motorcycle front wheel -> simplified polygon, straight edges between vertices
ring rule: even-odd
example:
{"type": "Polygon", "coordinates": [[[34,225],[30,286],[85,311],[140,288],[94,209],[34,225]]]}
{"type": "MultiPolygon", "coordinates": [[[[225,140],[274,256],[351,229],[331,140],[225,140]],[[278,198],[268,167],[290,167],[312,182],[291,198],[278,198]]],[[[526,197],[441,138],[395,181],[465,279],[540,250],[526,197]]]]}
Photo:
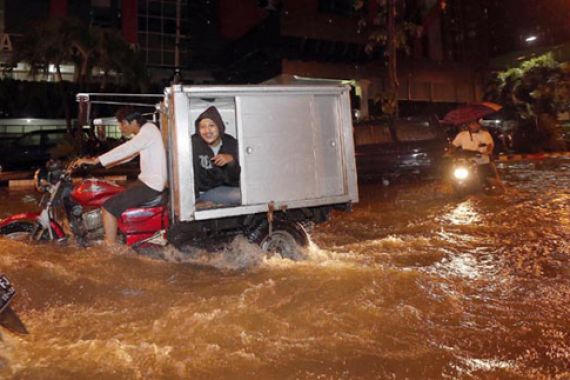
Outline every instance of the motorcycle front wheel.
{"type": "Polygon", "coordinates": [[[40,240],[42,241],[49,240],[49,236],[48,231],[42,229],[36,222],[28,221],[17,221],[0,228],[0,235],[12,240],[21,241],[27,241],[40,240]]]}

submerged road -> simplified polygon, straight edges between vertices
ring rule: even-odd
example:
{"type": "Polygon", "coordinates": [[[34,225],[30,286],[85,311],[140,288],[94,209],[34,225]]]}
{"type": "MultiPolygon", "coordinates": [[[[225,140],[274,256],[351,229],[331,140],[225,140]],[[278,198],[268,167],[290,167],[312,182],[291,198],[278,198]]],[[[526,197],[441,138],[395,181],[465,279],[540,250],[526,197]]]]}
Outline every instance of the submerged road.
{"type": "MultiPolygon", "coordinates": [[[[72,246],[34,245],[0,239],[0,270],[10,277],[20,293],[13,305],[32,334],[22,337],[3,331],[0,346],[0,378],[41,379],[415,379],[563,379],[570,378],[570,160],[559,159],[540,162],[502,163],[501,173],[509,189],[501,197],[473,196],[462,200],[452,199],[435,183],[420,183],[384,188],[372,184],[361,187],[361,201],[350,214],[339,213],[312,232],[313,245],[306,251],[306,260],[298,262],[264,258],[256,247],[239,238],[226,250],[209,255],[190,258],[171,249],[164,250],[164,260],[136,256],[130,251],[110,252],[98,247],[80,249],[72,246]]],[[[36,194],[1,189],[0,194],[0,218],[17,211],[35,209],[36,194]]]]}

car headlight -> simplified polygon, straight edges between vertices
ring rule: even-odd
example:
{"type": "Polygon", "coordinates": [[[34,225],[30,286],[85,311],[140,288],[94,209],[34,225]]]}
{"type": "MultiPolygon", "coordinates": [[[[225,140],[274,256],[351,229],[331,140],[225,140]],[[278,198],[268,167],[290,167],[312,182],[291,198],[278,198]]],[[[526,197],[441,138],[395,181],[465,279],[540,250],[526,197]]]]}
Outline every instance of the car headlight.
{"type": "Polygon", "coordinates": [[[454,177],[459,180],[464,180],[469,177],[469,173],[470,174],[468,169],[464,167],[458,167],[457,169],[456,167],[453,173],[454,177]]]}

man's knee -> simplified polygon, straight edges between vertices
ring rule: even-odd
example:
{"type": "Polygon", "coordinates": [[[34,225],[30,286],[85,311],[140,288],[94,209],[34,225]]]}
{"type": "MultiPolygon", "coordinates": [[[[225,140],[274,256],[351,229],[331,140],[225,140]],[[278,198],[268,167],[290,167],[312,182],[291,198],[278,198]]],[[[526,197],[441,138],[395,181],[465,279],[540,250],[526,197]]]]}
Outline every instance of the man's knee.
{"type": "Polygon", "coordinates": [[[116,196],[111,198],[104,202],[101,208],[103,213],[111,216],[115,218],[116,219],[118,219],[124,210],[124,208],[121,204],[120,200],[121,199],[116,196]]]}
{"type": "Polygon", "coordinates": [[[209,201],[226,205],[237,205],[241,204],[241,191],[239,187],[220,186],[212,189],[200,195],[199,198],[200,201],[209,201]]]}
{"type": "Polygon", "coordinates": [[[106,209],[104,205],[101,208],[103,216],[112,217],[110,218],[118,219],[113,213],[106,209]]]}

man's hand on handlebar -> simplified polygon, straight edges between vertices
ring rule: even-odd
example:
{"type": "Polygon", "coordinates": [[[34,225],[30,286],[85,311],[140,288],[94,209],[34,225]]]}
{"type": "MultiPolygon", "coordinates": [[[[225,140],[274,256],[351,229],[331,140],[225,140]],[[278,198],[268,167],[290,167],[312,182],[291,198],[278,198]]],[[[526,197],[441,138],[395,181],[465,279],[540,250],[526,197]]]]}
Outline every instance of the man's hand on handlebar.
{"type": "Polygon", "coordinates": [[[91,166],[96,165],[100,163],[99,159],[96,157],[84,157],[78,159],[73,163],[73,167],[79,167],[83,165],[87,165],[91,166]]]}

